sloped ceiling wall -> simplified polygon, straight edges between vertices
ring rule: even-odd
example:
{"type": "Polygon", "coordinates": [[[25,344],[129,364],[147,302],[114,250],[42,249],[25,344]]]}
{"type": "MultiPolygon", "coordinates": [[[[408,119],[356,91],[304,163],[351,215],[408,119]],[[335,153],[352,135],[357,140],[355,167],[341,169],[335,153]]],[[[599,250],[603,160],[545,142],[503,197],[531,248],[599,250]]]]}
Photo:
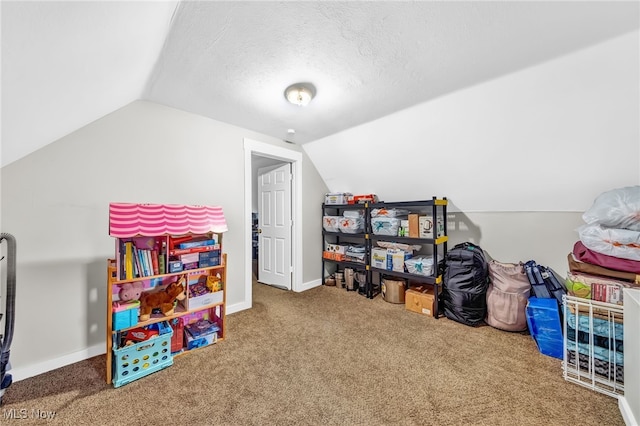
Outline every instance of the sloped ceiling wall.
{"type": "Polygon", "coordinates": [[[303,144],[453,92],[516,71],[638,28],[638,2],[490,2],[480,1],[356,2],[134,1],[10,2],[0,2],[2,10],[2,166],[7,164],[139,98],[216,119],[283,140],[289,128],[295,129],[294,143],[303,144]],[[311,81],[318,88],[317,98],[306,108],[295,107],[284,100],[283,89],[296,81],[311,81]]]}
{"type": "Polygon", "coordinates": [[[3,166],[20,158],[140,98],[163,45],[177,1],[151,2],[29,2],[4,2],[0,4],[2,15],[2,149],[0,154],[3,166]]]}

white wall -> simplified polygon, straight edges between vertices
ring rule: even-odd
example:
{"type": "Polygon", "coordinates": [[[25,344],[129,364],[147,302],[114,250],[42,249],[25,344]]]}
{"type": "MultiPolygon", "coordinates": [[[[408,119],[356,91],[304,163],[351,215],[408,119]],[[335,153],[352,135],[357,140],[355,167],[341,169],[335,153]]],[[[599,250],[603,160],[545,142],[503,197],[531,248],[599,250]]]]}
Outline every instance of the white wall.
{"type": "Polygon", "coordinates": [[[385,201],[423,199],[435,195],[448,197],[458,209],[465,212],[532,211],[585,211],[598,194],[606,190],[640,182],[639,31],[628,34],[537,66],[468,88],[303,146],[332,191],[375,192],[385,201]]]}
{"type": "MultiPolygon", "coordinates": [[[[54,368],[104,351],[106,315],[106,259],[113,256],[115,240],[108,235],[108,202],[134,202],[219,205],[223,207],[229,228],[223,239],[224,251],[228,253],[228,302],[230,310],[244,302],[244,265],[252,256],[244,250],[244,241],[252,237],[244,234],[244,137],[294,150],[299,147],[240,128],[149,102],[137,101],[21,159],[2,168],[2,231],[14,234],[18,244],[16,322],[11,358],[17,380],[40,369],[54,368]]],[[[307,158],[303,172],[303,203],[319,205],[327,189],[307,158]]],[[[320,208],[314,217],[307,218],[303,212],[303,238],[319,239],[320,208]]],[[[319,242],[304,249],[304,264],[319,264],[321,246],[319,242]]],[[[303,275],[303,281],[319,278],[319,268],[303,275]]]]}
{"type": "Polygon", "coordinates": [[[446,196],[450,201],[450,211],[456,211],[467,230],[450,230],[451,242],[475,241],[496,259],[507,262],[533,259],[552,268],[562,275],[567,271],[566,257],[579,237],[574,229],[582,223],[581,214],[590,207],[596,196],[606,190],[640,183],[639,31],[631,33],[534,67],[471,87],[303,146],[331,190],[358,193],[376,193],[384,201],[418,200],[446,196]]]}

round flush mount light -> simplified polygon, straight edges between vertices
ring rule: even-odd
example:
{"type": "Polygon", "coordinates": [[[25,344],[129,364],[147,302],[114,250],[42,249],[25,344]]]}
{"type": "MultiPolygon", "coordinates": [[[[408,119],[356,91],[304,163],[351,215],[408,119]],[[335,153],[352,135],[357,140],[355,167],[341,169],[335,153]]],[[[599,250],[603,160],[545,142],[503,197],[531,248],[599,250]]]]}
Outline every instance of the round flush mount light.
{"type": "Polygon", "coordinates": [[[286,88],[284,95],[287,100],[291,103],[295,105],[301,106],[305,106],[312,100],[316,93],[316,90],[313,84],[309,83],[295,83],[286,88]]]}

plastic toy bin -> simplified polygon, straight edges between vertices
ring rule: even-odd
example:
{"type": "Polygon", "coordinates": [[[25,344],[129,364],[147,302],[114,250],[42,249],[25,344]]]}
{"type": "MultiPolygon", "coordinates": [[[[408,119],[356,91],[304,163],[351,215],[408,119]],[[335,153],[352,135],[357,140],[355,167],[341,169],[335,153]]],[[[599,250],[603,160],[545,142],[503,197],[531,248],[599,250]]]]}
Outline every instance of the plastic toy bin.
{"type": "Polygon", "coordinates": [[[526,315],[529,332],[534,339],[540,352],[545,355],[560,359],[563,359],[563,342],[562,327],[559,314],[559,307],[555,298],[541,298],[531,297],[528,301],[526,309],[526,315]]]}
{"type": "Polygon", "coordinates": [[[121,304],[116,303],[112,309],[113,313],[112,316],[113,330],[118,330],[134,326],[138,323],[139,310],[140,304],[139,300],[121,304]]]}
{"type": "Polygon", "coordinates": [[[173,364],[173,357],[171,353],[171,338],[173,334],[172,329],[167,322],[158,323],[160,334],[156,337],[117,349],[113,349],[113,384],[116,388],[160,370],[173,364]]]}

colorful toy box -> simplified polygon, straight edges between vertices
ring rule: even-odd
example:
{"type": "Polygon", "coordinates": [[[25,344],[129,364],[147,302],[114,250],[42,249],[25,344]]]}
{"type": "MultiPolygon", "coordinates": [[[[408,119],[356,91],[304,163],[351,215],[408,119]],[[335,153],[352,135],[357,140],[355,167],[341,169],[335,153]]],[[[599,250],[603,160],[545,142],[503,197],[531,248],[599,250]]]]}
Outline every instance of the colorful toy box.
{"type": "Polygon", "coordinates": [[[206,319],[201,319],[191,324],[185,325],[185,336],[188,350],[209,345],[209,344],[216,343],[218,334],[220,327],[216,323],[206,319]]]}
{"type": "Polygon", "coordinates": [[[140,304],[140,300],[134,300],[136,301],[122,302],[118,301],[113,303],[112,313],[113,330],[119,330],[131,327],[137,324],[138,320],[140,304]]]}
{"type": "Polygon", "coordinates": [[[198,257],[199,266],[200,268],[216,266],[220,264],[220,250],[212,250],[198,253],[199,259],[198,257]]]}

